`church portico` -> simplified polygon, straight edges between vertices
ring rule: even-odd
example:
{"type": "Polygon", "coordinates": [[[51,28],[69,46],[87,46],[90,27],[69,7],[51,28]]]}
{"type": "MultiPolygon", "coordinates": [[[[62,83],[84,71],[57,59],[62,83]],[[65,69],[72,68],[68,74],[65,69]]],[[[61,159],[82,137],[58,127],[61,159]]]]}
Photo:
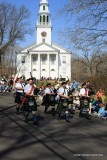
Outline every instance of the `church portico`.
{"type": "Polygon", "coordinates": [[[35,53],[37,54],[32,53],[31,55],[30,53],[31,61],[32,61],[31,66],[31,72],[33,75],[31,76],[36,76],[39,80],[41,77],[50,78],[54,79],[55,77],[58,78],[58,54],[48,53],[49,54],[43,53],[37,53],[39,54],[35,53]]]}

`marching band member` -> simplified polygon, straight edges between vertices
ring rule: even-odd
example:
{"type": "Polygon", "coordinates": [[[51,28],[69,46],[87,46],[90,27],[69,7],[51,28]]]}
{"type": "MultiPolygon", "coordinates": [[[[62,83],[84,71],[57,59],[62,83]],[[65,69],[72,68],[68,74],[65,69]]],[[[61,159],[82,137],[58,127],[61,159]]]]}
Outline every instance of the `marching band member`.
{"type": "Polygon", "coordinates": [[[24,87],[21,83],[22,79],[21,81],[21,78],[18,78],[15,85],[16,93],[15,102],[17,103],[16,112],[18,115],[20,107],[22,101],[21,98],[21,94],[23,93],[24,89],[24,87]]]}
{"type": "MultiPolygon", "coordinates": [[[[63,100],[64,99],[68,100],[69,99],[67,87],[66,89],[66,82],[62,82],[62,87],[59,88],[58,93],[59,96],[61,101],[61,98],[63,100]]],[[[70,124],[69,118],[68,107],[65,112],[66,118],[66,122],[69,122],[70,124]]]]}
{"type": "MultiPolygon", "coordinates": [[[[25,102],[25,104],[27,99],[28,103],[27,106],[28,104],[29,105],[29,101],[30,99],[33,100],[34,104],[35,105],[32,105],[30,110],[32,111],[33,121],[35,125],[38,125],[36,114],[37,108],[37,106],[34,93],[34,88],[33,81],[31,78],[28,80],[28,84],[25,86],[24,90],[26,97],[25,102]]],[[[26,114],[25,118],[26,123],[28,120],[29,110],[29,106],[28,107],[28,110],[26,111],[27,115],[26,114]]]]}
{"type": "MultiPolygon", "coordinates": [[[[43,104],[45,104],[45,111],[43,112],[47,113],[47,110],[51,104],[50,103],[50,98],[49,100],[50,97],[48,96],[54,95],[53,89],[51,88],[51,84],[49,82],[46,87],[45,92],[44,100],[43,104]]],[[[52,111],[55,111],[55,106],[53,104],[52,109],[52,111]]]]}

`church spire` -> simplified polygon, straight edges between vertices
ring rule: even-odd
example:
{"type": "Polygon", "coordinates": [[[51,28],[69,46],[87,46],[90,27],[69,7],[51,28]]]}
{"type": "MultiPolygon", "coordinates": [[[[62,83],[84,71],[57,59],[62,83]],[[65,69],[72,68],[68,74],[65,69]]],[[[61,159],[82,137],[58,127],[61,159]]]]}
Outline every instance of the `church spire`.
{"type": "Polygon", "coordinates": [[[50,16],[49,7],[48,0],[40,0],[40,2],[39,15],[37,25],[51,25],[50,16]]]}
{"type": "Polygon", "coordinates": [[[50,18],[50,14],[48,0],[40,0],[39,11],[37,23],[37,28],[36,26],[37,32],[37,44],[40,43],[46,43],[51,44],[51,37],[52,27],[50,18]]]}
{"type": "Polygon", "coordinates": [[[40,3],[48,3],[48,0],[40,0],[40,3]]]}

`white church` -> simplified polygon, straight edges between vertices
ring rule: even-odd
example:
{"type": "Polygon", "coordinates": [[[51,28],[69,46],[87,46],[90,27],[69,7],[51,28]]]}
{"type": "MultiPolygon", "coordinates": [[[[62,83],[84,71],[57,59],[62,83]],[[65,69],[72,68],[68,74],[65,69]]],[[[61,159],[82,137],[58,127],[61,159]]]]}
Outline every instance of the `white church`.
{"type": "Polygon", "coordinates": [[[49,8],[48,0],[40,0],[40,5],[37,23],[36,27],[36,31],[37,35],[36,36],[36,43],[27,47],[17,54],[17,62],[18,66],[17,69],[18,77],[24,75],[26,79],[31,77],[32,76],[36,78],[37,79],[45,78],[58,79],[62,77],[63,78],[69,78],[71,81],[71,54],[66,50],[60,46],[52,42],[52,24],[51,24],[49,8]]]}

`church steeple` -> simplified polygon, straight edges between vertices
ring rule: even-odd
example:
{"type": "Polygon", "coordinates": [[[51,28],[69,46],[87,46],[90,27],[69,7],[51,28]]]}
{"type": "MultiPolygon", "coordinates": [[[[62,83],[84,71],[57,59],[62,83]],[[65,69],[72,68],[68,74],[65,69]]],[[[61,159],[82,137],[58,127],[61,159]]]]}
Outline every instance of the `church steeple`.
{"type": "Polygon", "coordinates": [[[40,0],[39,11],[37,25],[37,43],[41,43],[43,42],[52,44],[51,43],[51,33],[52,29],[50,17],[49,7],[48,0],[40,0]]]}
{"type": "Polygon", "coordinates": [[[38,19],[39,24],[44,25],[50,25],[50,18],[49,5],[47,0],[41,0],[40,3],[39,17],[39,21],[38,19]]]}

